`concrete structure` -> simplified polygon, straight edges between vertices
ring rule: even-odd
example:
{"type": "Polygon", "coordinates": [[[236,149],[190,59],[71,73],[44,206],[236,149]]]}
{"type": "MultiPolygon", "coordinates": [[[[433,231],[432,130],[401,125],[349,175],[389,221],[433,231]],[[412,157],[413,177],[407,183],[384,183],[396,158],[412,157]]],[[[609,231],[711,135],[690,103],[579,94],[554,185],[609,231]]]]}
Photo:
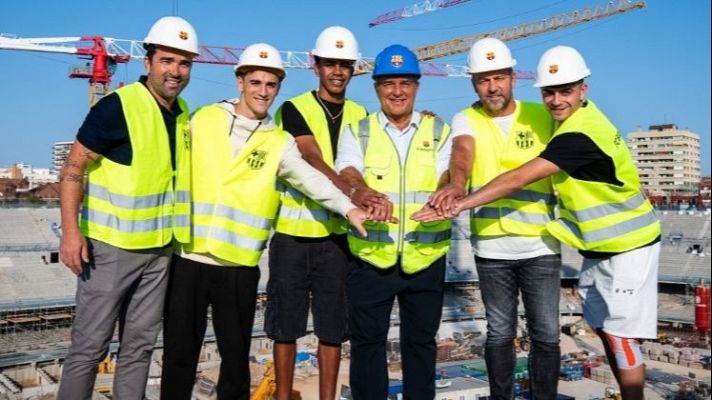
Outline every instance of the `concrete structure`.
{"type": "Polygon", "coordinates": [[[649,195],[658,196],[689,195],[697,195],[700,179],[700,140],[698,135],[685,129],[679,129],[676,124],[651,125],[648,131],[640,131],[632,132],[627,134],[627,143],[635,163],[638,168],[642,187],[649,195]]]}
{"type": "MultiPolygon", "coordinates": [[[[33,168],[30,164],[17,163],[6,168],[0,166],[0,199],[13,199],[33,196],[38,188],[56,183],[59,177],[48,168],[33,168]]],[[[48,191],[43,191],[42,198],[58,198],[58,190],[56,195],[52,194],[52,188],[48,191]]]]}
{"type": "Polygon", "coordinates": [[[67,158],[72,145],[74,141],[63,141],[61,142],[56,142],[53,144],[52,155],[52,169],[54,174],[59,174],[59,171],[67,158]]]}

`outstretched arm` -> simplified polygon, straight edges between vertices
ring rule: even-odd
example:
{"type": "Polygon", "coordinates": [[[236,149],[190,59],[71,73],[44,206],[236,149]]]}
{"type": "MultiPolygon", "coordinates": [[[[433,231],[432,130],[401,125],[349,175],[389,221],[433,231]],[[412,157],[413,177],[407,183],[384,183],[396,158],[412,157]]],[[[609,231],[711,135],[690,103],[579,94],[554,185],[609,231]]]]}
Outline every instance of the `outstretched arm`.
{"type": "Polygon", "coordinates": [[[392,215],[393,209],[393,204],[388,200],[387,196],[368,187],[365,182],[361,173],[352,167],[346,167],[340,173],[340,175],[352,189],[350,195],[351,201],[356,205],[367,210],[371,213],[372,220],[382,222],[388,222],[397,223],[399,220],[392,215]]]}
{"type": "MultiPolygon", "coordinates": [[[[538,157],[515,169],[504,173],[495,178],[479,190],[458,201],[451,214],[448,218],[458,214],[462,211],[483,205],[507,196],[529,184],[552,175],[560,170],[558,166],[547,160],[538,157]]],[[[413,214],[412,219],[423,222],[433,221],[445,219],[445,217],[438,215],[435,211],[425,212],[426,211],[413,214]]]]}
{"type": "Polygon", "coordinates": [[[351,187],[324,161],[322,153],[313,135],[301,135],[294,138],[299,150],[302,155],[303,159],[313,167],[326,176],[340,190],[345,194],[348,195],[351,187]]]}
{"type": "Polygon", "coordinates": [[[466,195],[466,184],[470,174],[474,147],[474,139],[469,135],[460,135],[453,138],[452,151],[449,167],[449,174],[441,180],[438,191],[432,195],[429,201],[429,205],[442,215],[450,214],[455,205],[455,201],[462,198],[466,195]]]}

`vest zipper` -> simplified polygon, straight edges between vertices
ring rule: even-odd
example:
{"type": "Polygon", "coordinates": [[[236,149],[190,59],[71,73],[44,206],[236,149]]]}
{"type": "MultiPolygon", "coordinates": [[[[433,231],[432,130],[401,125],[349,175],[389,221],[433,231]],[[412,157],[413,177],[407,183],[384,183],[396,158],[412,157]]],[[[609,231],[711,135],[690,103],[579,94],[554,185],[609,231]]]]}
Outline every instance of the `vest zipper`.
{"type": "Polygon", "coordinates": [[[399,165],[399,187],[400,191],[399,196],[399,204],[400,208],[399,217],[399,223],[398,240],[397,253],[402,254],[404,247],[405,214],[405,203],[404,199],[405,189],[405,165],[407,165],[408,156],[410,152],[410,148],[413,140],[417,133],[417,128],[411,137],[407,147],[405,158],[403,163],[401,163],[398,148],[395,142],[384,128],[384,132],[391,141],[398,156],[397,158],[399,165]]]}

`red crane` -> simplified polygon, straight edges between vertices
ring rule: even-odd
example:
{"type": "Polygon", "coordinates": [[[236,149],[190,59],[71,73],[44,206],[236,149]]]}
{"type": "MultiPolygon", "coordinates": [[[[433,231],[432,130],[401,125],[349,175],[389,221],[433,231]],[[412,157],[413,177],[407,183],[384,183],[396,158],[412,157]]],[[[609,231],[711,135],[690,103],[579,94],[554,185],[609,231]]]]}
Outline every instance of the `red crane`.
{"type": "MultiPolygon", "coordinates": [[[[0,34],[0,49],[11,50],[56,53],[72,54],[88,60],[84,66],[72,68],[68,77],[88,79],[90,84],[89,97],[89,106],[93,105],[102,97],[110,91],[111,78],[118,64],[143,59],[144,53],[142,41],[117,39],[99,36],[60,37],[48,38],[20,38],[10,35],[0,34]]],[[[227,65],[236,65],[243,49],[223,46],[212,46],[200,45],[200,55],[193,61],[197,63],[227,65]]],[[[423,75],[441,77],[469,77],[466,68],[463,66],[439,63],[428,62],[420,64],[423,75]]],[[[308,52],[290,51],[280,51],[286,68],[295,69],[311,69],[312,59],[308,52]]],[[[370,73],[373,67],[373,58],[362,58],[356,62],[355,75],[370,73]]],[[[528,71],[517,71],[518,79],[534,79],[533,73],[528,71]]]]}

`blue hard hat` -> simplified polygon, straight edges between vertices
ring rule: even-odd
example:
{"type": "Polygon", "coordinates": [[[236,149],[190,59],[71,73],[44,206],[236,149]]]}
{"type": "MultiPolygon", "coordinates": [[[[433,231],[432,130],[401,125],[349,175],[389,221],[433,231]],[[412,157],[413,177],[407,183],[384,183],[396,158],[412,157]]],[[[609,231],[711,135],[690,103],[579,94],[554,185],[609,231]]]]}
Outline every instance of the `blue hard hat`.
{"type": "Polygon", "coordinates": [[[391,45],[384,49],[376,56],[374,68],[372,74],[373,79],[378,77],[396,75],[410,75],[419,78],[421,75],[418,59],[414,53],[406,47],[401,45],[391,45]]]}

